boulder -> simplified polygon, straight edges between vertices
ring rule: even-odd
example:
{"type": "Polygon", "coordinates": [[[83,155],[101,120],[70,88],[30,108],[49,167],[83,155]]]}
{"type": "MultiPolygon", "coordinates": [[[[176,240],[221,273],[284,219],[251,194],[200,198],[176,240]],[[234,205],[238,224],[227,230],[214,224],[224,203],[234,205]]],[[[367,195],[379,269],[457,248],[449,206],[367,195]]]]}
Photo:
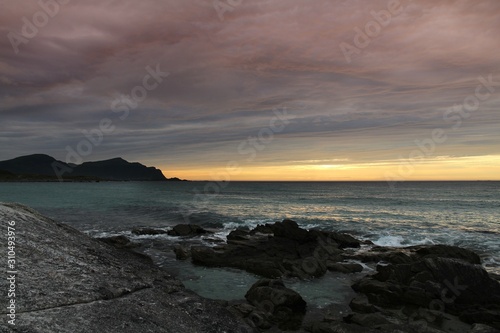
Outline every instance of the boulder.
{"type": "Polygon", "coordinates": [[[174,246],[174,252],[176,255],[176,259],[179,260],[185,260],[191,257],[191,252],[190,247],[183,244],[177,244],[175,245],[174,246]]]}
{"type": "Polygon", "coordinates": [[[200,226],[192,224],[178,224],[171,229],[173,230],[169,230],[167,233],[172,236],[177,236],[190,237],[202,235],[211,233],[213,233],[204,229],[200,226]]]}
{"type": "Polygon", "coordinates": [[[300,328],[307,304],[297,292],[285,287],[284,283],[280,280],[274,279],[261,279],[254,284],[248,291],[245,296],[246,300],[259,311],[262,319],[262,323],[261,327],[266,327],[275,325],[282,330],[288,330],[300,328]]]}
{"type": "Polygon", "coordinates": [[[275,237],[280,237],[296,241],[300,244],[302,244],[315,239],[315,237],[311,235],[307,230],[299,228],[298,224],[292,220],[286,219],[281,222],[277,222],[271,226],[271,228],[275,237]]]}

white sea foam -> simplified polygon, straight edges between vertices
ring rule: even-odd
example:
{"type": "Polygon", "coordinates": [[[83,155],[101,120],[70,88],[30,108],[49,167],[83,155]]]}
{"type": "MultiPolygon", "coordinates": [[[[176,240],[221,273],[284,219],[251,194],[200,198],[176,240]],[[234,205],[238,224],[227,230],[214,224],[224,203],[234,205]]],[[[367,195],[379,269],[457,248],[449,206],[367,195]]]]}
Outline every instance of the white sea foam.
{"type": "Polygon", "coordinates": [[[427,237],[421,239],[410,237],[412,238],[405,238],[400,235],[384,235],[377,239],[378,240],[373,240],[373,243],[378,246],[397,247],[403,247],[415,245],[429,245],[437,243],[431,239],[427,237]]]}
{"type": "Polygon", "coordinates": [[[378,240],[372,242],[376,245],[381,246],[399,247],[403,247],[404,238],[401,236],[383,236],[378,239],[378,240]]]}

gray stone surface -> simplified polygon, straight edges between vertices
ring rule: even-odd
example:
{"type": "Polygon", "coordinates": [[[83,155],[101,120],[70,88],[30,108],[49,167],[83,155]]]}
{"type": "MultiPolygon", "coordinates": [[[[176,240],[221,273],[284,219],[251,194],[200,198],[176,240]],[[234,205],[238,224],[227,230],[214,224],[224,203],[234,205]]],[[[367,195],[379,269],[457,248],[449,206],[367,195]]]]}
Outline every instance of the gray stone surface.
{"type": "MultiPolygon", "coordinates": [[[[27,207],[21,205],[0,203],[0,224],[3,237],[1,250],[6,266],[7,240],[7,223],[15,220],[16,246],[16,314],[15,327],[7,323],[7,297],[2,298],[0,332],[52,332],[56,333],[71,332],[121,332],[212,332],[245,333],[253,331],[226,309],[227,303],[205,299],[187,290],[166,272],[155,266],[149,258],[124,250],[118,250],[109,245],[94,239],[70,227],[47,218],[27,207]]],[[[4,296],[9,287],[7,279],[2,277],[0,287],[4,296]]]]}

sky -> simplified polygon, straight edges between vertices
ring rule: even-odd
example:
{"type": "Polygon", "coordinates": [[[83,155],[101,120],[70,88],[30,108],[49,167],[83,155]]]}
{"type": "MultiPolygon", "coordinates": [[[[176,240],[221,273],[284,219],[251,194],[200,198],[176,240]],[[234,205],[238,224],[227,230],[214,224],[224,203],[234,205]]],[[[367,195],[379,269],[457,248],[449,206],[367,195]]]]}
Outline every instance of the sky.
{"type": "Polygon", "coordinates": [[[160,168],[166,176],[197,180],[379,180],[384,181],[427,180],[500,180],[500,0],[214,0],[85,0],[0,1],[0,160],[41,152],[67,162],[78,163],[119,157],[160,168]]]}

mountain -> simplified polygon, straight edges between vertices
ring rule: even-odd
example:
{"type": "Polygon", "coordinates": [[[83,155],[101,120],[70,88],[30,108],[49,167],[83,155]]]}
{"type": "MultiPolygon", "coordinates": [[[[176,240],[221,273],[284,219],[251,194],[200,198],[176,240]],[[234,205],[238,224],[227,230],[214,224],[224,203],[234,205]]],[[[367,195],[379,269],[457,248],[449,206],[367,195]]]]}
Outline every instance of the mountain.
{"type": "Polygon", "coordinates": [[[12,159],[0,162],[0,170],[7,171],[13,174],[22,175],[51,175],[55,176],[54,171],[51,165],[56,159],[50,156],[42,154],[34,154],[32,155],[23,156],[12,159]]]}
{"type": "Polygon", "coordinates": [[[0,178],[8,180],[28,180],[32,179],[41,180],[55,180],[61,178],[65,180],[104,180],[127,181],[154,181],[177,180],[176,178],[167,179],[160,170],[154,167],[147,167],[142,164],[136,162],[132,163],[127,161],[122,158],[115,158],[103,161],[87,162],[78,165],[65,163],[42,153],[18,157],[10,160],[0,161],[0,178]]]}
{"type": "Polygon", "coordinates": [[[161,170],[157,169],[154,167],[147,167],[137,162],[131,163],[121,158],[114,158],[114,159],[92,162],[86,162],[75,167],[71,175],[78,176],[98,177],[102,179],[113,180],[166,180],[165,176],[162,174],[161,170]]]}

